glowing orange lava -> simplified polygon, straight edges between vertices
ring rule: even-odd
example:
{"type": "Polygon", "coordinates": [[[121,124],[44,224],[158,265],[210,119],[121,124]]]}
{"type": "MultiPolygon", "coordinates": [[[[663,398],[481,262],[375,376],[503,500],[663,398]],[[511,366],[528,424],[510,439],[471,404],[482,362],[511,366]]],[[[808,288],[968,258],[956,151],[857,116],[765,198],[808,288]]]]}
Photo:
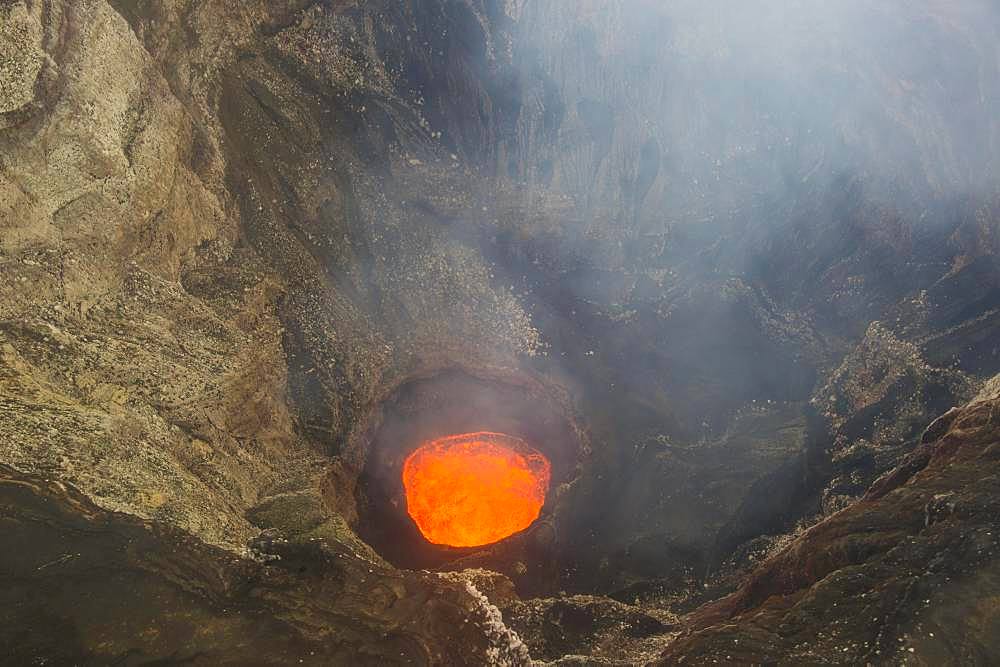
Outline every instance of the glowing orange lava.
{"type": "Polygon", "coordinates": [[[518,439],[504,434],[481,432],[446,437],[424,443],[406,458],[403,468],[403,480],[408,512],[426,539],[432,543],[460,547],[479,546],[496,542],[526,528],[539,516],[550,481],[550,463],[544,456],[518,439]]]}

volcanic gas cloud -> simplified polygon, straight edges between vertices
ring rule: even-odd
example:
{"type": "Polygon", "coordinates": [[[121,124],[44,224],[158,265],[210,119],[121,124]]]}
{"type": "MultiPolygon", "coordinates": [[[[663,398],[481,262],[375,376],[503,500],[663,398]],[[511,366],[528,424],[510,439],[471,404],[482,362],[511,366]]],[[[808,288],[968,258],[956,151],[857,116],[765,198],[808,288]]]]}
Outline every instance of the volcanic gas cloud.
{"type": "Polygon", "coordinates": [[[517,438],[499,433],[479,432],[446,437],[424,443],[406,458],[403,468],[403,481],[409,514],[425,538],[432,543],[458,547],[471,547],[494,543],[526,528],[539,516],[550,481],[550,463],[543,455],[517,438]]]}

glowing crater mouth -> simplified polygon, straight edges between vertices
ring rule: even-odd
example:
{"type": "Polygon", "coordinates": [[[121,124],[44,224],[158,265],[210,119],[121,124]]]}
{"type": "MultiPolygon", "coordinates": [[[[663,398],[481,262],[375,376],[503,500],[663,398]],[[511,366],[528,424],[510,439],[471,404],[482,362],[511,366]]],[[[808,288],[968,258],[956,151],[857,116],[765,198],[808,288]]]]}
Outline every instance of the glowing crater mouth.
{"type": "Polygon", "coordinates": [[[499,433],[479,432],[446,437],[424,443],[406,458],[402,474],[408,513],[426,539],[435,544],[459,547],[472,547],[494,543],[527,528],[539,517],[550,481],[550,463],[543,455],[517,438],[499,433]]]}

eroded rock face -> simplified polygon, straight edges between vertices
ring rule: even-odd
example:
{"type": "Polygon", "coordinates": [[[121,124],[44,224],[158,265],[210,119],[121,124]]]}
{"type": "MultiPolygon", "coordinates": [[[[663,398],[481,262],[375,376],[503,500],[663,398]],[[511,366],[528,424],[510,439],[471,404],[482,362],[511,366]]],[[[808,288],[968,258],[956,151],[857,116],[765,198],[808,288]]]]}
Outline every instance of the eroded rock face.
{"type": "Polygon", "coordinates": [[[38,5],[29,8],[25,3],[10,3],[1,10],[4,21],[4,44],[0,53],[0,66],[3,70],[0,79],[0,114],[6,116],[22,109],[34,100],[34,88],[42,67],[44,53],[41,47],[41,24],[37,17],[41,9],[38,5]]]}
{"type": "Polygon", "coordinates": [[[6,4],[3,43],[35,48],[37,54],[4,60],[4,85],[28,80],[28,69],[41,62],[27,102],[4,114],[0,209],[0,378],[4,415],[0,452],[5,463],[72,481],[103,506],[174,524],[214,543],[239,550],[254,533],[242,512],[269,486],[293,476],[316,477],[316,458],[294,433],[284,397],[285,368],[276,309],[281,282],[250,253],[236,246],[238,222],[229,211],[218,173],[222,168],[204,127],[179,100],[126,21],[105,2],[6,4]],[[281,474],[272,466],[281,458],[281,474]]]}

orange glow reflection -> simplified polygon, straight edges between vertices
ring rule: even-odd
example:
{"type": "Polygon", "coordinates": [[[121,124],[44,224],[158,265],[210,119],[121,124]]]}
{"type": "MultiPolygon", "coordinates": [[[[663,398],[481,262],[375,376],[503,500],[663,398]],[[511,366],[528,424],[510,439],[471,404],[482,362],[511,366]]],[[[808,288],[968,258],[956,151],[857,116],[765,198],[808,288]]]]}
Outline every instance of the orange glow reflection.
{"type": "Polygon", "coordinates": [[[480,432],[446,437],[424,443],[406,458],[403,468],[403,481],[409,514],[425,538],[432,543],[460,547],[479,546],[496,542],[526,528],[538,517],[544,502],[550,479],[550,463],[544,456],[517,438],[497,433],[480,432]]]}

